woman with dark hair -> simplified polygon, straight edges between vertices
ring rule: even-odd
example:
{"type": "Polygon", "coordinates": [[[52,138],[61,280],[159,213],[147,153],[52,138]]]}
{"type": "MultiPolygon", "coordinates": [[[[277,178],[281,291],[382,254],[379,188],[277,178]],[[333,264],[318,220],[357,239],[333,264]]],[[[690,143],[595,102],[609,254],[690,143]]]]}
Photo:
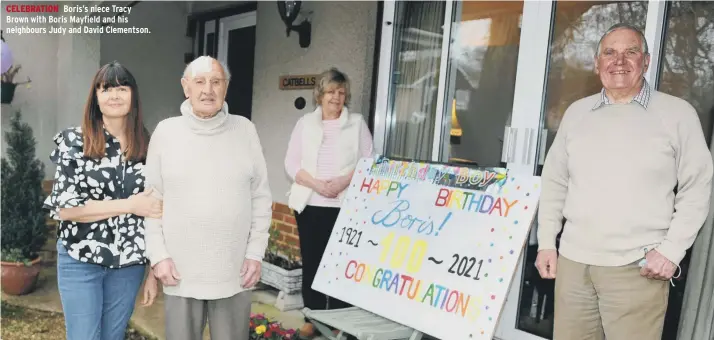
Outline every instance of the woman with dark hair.
{"type": "MultiPolygon", "coordinates": [[[[148,147],[149,135],[143,124],[138,88],[132,73],[115,61],[100,68],[94,77],[85,107],[82,126],[65,129],[54,137],[57,147],[49,157],[57,166],[51,195],[45,200],[45,208],[50,209],[50,216],[59,221],[57,248],[57,278],[65,319],[67,340],[122,340],[129,320],[133,312],[136,297],[146,273],[147,261],[145,257],[144,217],[160,217],[162,213],[162,202],[152,197],[149,192],[144,192],[144,164],[148,147]]],[[[150,271],[144,286],[143,305],[152,305],[158,288],[154,275],[150,271]]]]}

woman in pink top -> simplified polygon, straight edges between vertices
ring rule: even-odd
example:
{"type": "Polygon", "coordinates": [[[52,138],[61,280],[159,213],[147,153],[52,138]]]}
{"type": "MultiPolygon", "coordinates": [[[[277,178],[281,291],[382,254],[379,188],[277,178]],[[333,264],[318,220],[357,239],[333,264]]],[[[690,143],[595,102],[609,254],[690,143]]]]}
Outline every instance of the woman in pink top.
{"type": "MultiPolygon", "coordinates": [[[[316,110],[301,117],[293,130],[285,159],[285,167],[293,182],[289,196],[289,205],[294,211],[297,222],[303,268],[302,293],[305,307],[315,310],[335,309],[350,307],[347,303],[327,296],[310,288],[316,273],[338,215],[344,193],[350,182],[359,158],[371,156],[373,147],[371,134],[362,115],[358,113],[350,113],[347,108],[350,100],[350,82],[345,74],[333,68],[320,75],[313,92],[314,101],[317,106],[316,110]]],[[[301,336],[309,337],[314,335],[313,325],[307,322],[300,331],[301,336]]]]}

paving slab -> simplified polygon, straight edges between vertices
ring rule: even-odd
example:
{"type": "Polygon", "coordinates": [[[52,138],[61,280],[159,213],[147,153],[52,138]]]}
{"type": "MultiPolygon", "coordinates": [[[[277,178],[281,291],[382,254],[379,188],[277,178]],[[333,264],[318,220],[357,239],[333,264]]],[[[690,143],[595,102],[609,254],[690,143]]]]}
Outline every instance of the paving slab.
{"type": "MultiPolygon", "coordinates": [[[[37,288],[32,293],[22,296],[13,296],[2,293],[2,300],[14,305],[54,312],[62,312],[61,302],[57,286],[56,269],[54,264],[43,265],[38,281],[37,288]]],[[[299,329],[304,322],[303,314],[299,310],[281,311],[273,306],[277,297],[277,291],[265,286],[260,286],[260,288],[254,291],[251,309],[252,313],[263,313],[269,318],[274,319],[282,323],[285,328],[299,329]]],[[[163,293],[159,295],[152,306],[146,307],[140,305],[141,292],[137,300],[137,304],[131,319],[132,326],[136,328],[147,335],[153,336],[160,340],[165,340],[164,317],[164,306],[163,293]]],[[[205,340],[210,340],[208,328],[204,336],[205,340]]],[[[320,337],[316,340],[325,338],[320,337]]]]}

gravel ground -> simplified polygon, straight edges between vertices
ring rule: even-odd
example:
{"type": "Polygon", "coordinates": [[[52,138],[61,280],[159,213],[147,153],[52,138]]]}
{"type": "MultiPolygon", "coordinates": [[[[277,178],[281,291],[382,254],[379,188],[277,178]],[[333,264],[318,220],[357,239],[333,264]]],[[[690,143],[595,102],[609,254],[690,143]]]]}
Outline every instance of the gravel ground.
{"type": "MultiPolygon", "coordinates": [[[[64,319],[62,314],[42,311],[10,305],[3,302],[1,313],[1,324],[0,339],[7,340],[52,340],[65,339],[65,334],[64,319]]],[[[125,340],[152,340],[153,338],[147,337],[137,332],[135,329],[129,328],[126,333],[125,340]]]]}

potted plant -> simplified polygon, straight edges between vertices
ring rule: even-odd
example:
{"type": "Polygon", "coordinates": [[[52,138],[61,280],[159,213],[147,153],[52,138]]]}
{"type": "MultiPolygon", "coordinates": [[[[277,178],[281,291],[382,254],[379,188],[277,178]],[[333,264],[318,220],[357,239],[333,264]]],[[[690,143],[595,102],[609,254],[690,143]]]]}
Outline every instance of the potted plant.
{"type": "Polygon", "coordinates": [[[13,82],[14,77],[19,71],[21,67],[20,65],[17,66],[13,65],[4,73],[2,73],[0,85],[1,95],[1,101],[4,105],[12,102],[17,84],[13,82]]]}
{"type": "Polygon", "coordinates": [[[296,332],[292,329],[286,329],[278,322],[266,318],[264,314],[255,314],[251,313],[249,324],[250,331],[249,340],[292,340],[296,332]]]}
{"type": "Polygon", "coordinates": [[[261,281],[264,283],[276,288],[286,294],[292,294],[300,291],[302,282],[302,266],[301,262],[297,261],[297,251],[293,244],[278,243],[280,232],[274,223],[270,228],[270,236],[262,267],[261,281]]]}
{"type": "Polygon", "coordinates": [[[31,128],[28,124],[21,121],[21,115],[18,110],[11,119],[10,130],[5,132],[6,152],[7,157],[1,157],[1,217],[2,222],[1,235],[1,270],[2,290],[8,294],[17,295],[26,294],[34,290],[40,268],[40,258],[38,254],[48,239],[48,229],[46,223],[46,213],[43,209],[43,195],[42,182],[44,178],[44,164],[35,157],[36,142],[31,128]]]}
{"type": "Polygon", "coordinates": [[[21,68],[21,65],[14,65],[13,55],[5,41],[4,37],[2,37],[2,31],[0,31],[1,51],[0,50],[1,56],[0,60],[2,63],[0,71],[2,73],[0,77],[0,102],[3,104],[8,104],[12,102],[17,85],[24,84],[29,84],[31,81],[29,76],[26,82],[16,83],[14,81],[15,77],[21,68]]]}

